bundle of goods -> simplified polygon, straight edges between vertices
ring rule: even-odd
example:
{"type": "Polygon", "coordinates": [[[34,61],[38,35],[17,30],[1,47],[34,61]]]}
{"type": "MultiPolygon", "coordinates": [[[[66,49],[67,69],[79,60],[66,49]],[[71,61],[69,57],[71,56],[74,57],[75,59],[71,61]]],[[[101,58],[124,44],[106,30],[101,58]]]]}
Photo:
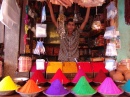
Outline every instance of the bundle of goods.
{"type": "Polygon", "coordinates": [[[113,79],[114,81],[118,82],[122,82],[126,81],[130,79],[130,69],[129,62],[130,62],[127,58],[126,60],[123,60],[117,64],[117,67],[115,71],[110,71],[110,75],[113,79]]]}
{"type": "Polygon", "coordinates": [[[110,71],[110,77],[116,82],[123,82],[125,80],[123,74],[119,71],[110,71]]]}
{"type": "Polygon", "coordinates": [[[19,72],[29,72],[31,68],[32,64],[32,60],[31,57],[25,56],[20,56],[18,60],[19,60],[19,67],[18,65],[19,72]]]}
{"type": "Polygon", "coordinates": [[[95,40],[95,46],[104,46],[104,41],[105,41],[103,37],[103,35],[99,35],[95,40]]]}
{"type": "Polygon", "coordinates": [[[51,0],[49,1],[53,3],[53,4],[65,6],[66,8],[71,6],[73,2],[73,0],[64,0],[66,1],[62,0],[51,0]]]}
{"type": "Polygon", "coordinates": [[[74,2],[79,3],[77,4],[83,7],[91,7],[100,6],[106,1],[104,0],[74,0],[74,2]]]}
{"type": "Polygon", "coordinates": [[[102,6],[102,4],[106,1],[104,0],[64,0],[66,1],[62,0],[51,0],[49,1],[53,3],[53,4],[65,6],[67,8],[69,7],[74,3],[72,2],[79,3],[77,4],[83,7],[89,7],[102,6]]]}
{"type": "Polygon", "coordinates": [[[93,89],[88,82],[84,76],[82,76],[79,80],[77,84],[72,88],[72,93],[75,95],[80,96],[84,96],[84,97],[88,96],[92,95],[91,96],[96,93],[96,90],[93,89]],[[82,88],[81,89],[81,87],[82,87],[82,88]]]}

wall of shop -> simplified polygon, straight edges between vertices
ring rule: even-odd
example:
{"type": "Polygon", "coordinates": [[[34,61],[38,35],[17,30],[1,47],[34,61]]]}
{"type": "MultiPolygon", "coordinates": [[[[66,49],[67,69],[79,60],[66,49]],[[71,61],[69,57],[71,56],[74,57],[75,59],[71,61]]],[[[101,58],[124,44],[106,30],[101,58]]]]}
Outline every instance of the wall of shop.
{"type": "Polygon", "coordinates": [[[118,30],[120,31],[121,41],[121,49],[118,50],[118,55],[117,60],[119,61],[123,59],[130,58],[130,25],[126,25],[125,20],[124,14],[125,16],[124,12],[125,12],[124,10],[125,8],[124,9],[125,5],[124,1],[126,0],[118,0],[118,30]]]}

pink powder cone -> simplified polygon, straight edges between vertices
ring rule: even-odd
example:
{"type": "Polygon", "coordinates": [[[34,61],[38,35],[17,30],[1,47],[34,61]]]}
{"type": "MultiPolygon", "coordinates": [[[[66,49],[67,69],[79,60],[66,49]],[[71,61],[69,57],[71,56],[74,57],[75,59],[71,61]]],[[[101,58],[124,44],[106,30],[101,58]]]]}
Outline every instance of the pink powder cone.
{"type": "Polygon", "coordinates": [[[88,82],[91,82],[92,80],[88,78],[82,69],[79,69],[76,75],[73,79],[72,81],[73,83],[77,83],[80,78],[80,77],[84,76],[88,82]]]}
{"type": "Polygon", "coordinates": [[[58,69],[54,76],[53,77],[50,81],[52,83],[54,80],[59,79],[60,80],[62,84],[66,84],[70,82],[62,72],[61,69],[58,69]]]}
{"type": "Polygon", "coordinates": [[[30,79],[34,80],[36,83],[42,83],[46,82],[46,80],[43,75],[41,71],[40,70],[36,70],[30,79]]]}
{"type": "Polygon", "coordinates": [[[113,95],[117,95],[123,93],[123,91],[116,86],[116,85],[110,77],[107,77],[97,89],[98,92],[102,94],[113,95]]]}
{"type": "Polygon", "coordinates": [[[93,80],[93,82],[100,83],[101,83],[105,80],[106,76],[106,75],[101,69],[99,72],[93,80]]]}

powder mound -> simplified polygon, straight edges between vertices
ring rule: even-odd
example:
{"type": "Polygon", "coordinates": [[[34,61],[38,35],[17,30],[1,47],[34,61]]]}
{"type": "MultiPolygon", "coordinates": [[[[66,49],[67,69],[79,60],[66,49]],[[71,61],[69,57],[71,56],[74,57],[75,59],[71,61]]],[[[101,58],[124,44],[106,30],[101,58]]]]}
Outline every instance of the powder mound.
{"type": "Polygon", "coordinates": [[[87,77],[85,73],[82,69],[79,69],[77,74],[76,75],[73,79],[72,81],[73,83],[77,83],[80,78],[80,77],[85,76],[85,77],[88,82],[89,82],[93,81],[87,77]]]}
{"type": "Polygon", "coordinates": [[[25,85],[18,90],[18,92],[25,93],[31,93],[40,92],[42,89],[38,87],[36,83],[31,79],[29,79],[25,85]]]}
{"type": "Polygon", "coordinates": [[[122,90],[118,88],[114,82],[110,77],[106,77],[106,78],[97,89],[98,92],[102,94],[108,94],[113,95],[111,94],[117,95],[122,93],[122,90]]]}
{"type": "Polygon", "coordinates": [[[66,84],[70,82],[62,72],[61,69],[58,69],[54,76],[53,77],[50,81],[51,83],[55,80],[58,79],[63,83],[61,84],[66,84]]]}
{"type": "Polygon", "coordinates": [[[106,75],[101,69],[99,72],[93,80],[93,82],[100,83],[101,83],[105,80],[106,76],[106,75]]]}
{"type": "Polygon", "coordinates": [[[46,82],[46,81],[41,71],[40,70],[36,70],[30,79],[34,80],[36,83],[42,83],[46,82]]]}
{"type": "Polygon", "coordinates": [[[123,85],[122,89],[126,92],[130,92],[130,80],[129,80],[123,85]]]}
{"type": "Polygon", "coordinates": [[[96,90],[93,89],[88,82],[84,76],[82,76],[79,80],[77,84],[76,83],[75,87],[72,88],[72,93],[76,94],[77,95],[91,95],[96,93],[96,90]]]}
{"type": "Polygon", "coordinates": [[[59,95],[65,95],[69,93],[69,90],[65,89],[62,84],[60,80],[58,79],[54,80],[51,84],[51,85],[45,92],[46,95],[56,95],[54,96],[59,95]]]}
{"type": "Polygon", "coordinates": [[[17,90],[18,88],[16,84],[14,82],[10,76],[7,76],[1,80],[0,85],[0,91],[6,91],[13,90],[17,90]]]}

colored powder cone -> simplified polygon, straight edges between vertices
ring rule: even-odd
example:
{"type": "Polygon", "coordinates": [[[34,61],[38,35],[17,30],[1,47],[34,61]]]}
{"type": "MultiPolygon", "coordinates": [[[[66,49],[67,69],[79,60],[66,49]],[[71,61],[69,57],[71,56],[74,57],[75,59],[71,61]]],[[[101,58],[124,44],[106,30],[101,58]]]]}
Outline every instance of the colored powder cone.
{"type": "Polygon", "coordinates": [[[62,72],[61,69],[58,69],[54,76],[53,77],[50,81],[52,83],[54,80],[59,79],[60,80],[62,84],[66,84],[70,82],[62,72]]]}
{"type": "Polygon", "coordinates": [[[122,89],[126,92],[130,92],[130,80],[129,80],[123,85],[122,89]]]}
{"type": "Polygon", "coordinates": [[[96,93],[96,92],[90,85],[87,81],[85,77],[83,75],[79,80],[77,84],[76,83],[75,87],[72,88],[72,93],[74,93],[76,95],[91,95],[96,93]]]}
{"type": "Polygon", "coordinates": [[[101,70],[99,72],[93,80],[93,82],[100,83],[102,83],[105,79],[107,77],[105,73],[101,70]]]}
{"type": "Polygon", "coordinates": [[[13,90],[17,90],[18,88],[19,87],[15,84],[10,76],[7,76],[1,80],[0,85],[0,91],[6,91],[13,90]]]}
{"type": "Polygon", "coordinates": [[[123,93],[122,92],[122,90],[118,88],[111,78],[110,77],[106,77],[106,78],[97,89],[98,92],[102,94],[106,94],[113,95],[111,94],[116,95],[123,93]]]}
{"type": "Polygon", "coordinates": [[[79,69],[77,74],[76,75],[73,79],[72,81],[73,83],[77,83],[80,78],[80,77],[85,76],[85,77],[88,82],[89,82],[93,81],[87,77],[85,73],[82,69],[79,69]]]}
{"type": "Polygon", "coordinates": [[[51,85],[44,93],[47,95],[56,95],[54,96],[61,95],[65,95],[69,93],[70,91],[64,88],[60,80],[58,79],[54,80],[51,84],[51,85]]]}
{"type": "Polygon", "coordinates": [[[30,79],[34,80],[36,83],[42,83],[46,82],[46,81],[41,71],[40,70],[36,70],[30,79]]]}
{"type": "Polygon", "coordinates": [[[36,83],[31,79],[29,79],[25,85],[18,90],[18,92],[25,93],[31,93],[40,92],[42,89],[38,87],[36,83]]]}

